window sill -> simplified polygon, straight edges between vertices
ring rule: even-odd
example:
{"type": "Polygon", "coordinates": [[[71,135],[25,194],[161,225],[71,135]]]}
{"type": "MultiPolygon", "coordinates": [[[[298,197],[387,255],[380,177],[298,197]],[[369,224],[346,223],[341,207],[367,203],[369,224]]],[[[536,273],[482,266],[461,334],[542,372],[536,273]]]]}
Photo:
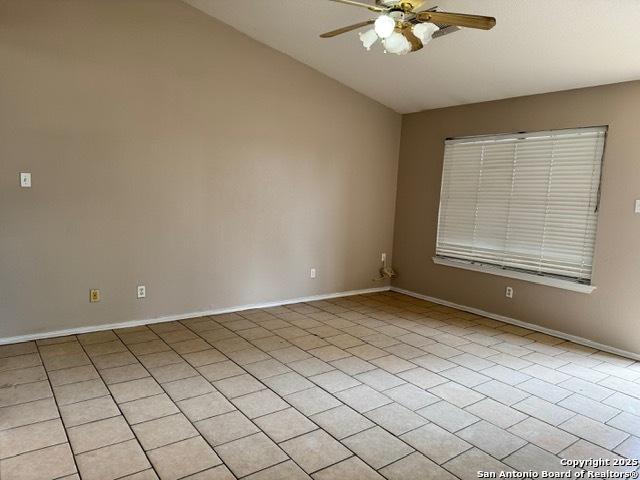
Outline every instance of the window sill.
{"type": "Polygon", "coordinates": [[[435,264],[452,267],[506,277],[513,278],[547,286],[588,294],[592,293],[597,288],[594,286],[576,283],[571,281],[557,278],[542,276],[516,271],[508,270],[488,265],[474,264],[462,261],[437,257],[432,257],[435,264]]]}

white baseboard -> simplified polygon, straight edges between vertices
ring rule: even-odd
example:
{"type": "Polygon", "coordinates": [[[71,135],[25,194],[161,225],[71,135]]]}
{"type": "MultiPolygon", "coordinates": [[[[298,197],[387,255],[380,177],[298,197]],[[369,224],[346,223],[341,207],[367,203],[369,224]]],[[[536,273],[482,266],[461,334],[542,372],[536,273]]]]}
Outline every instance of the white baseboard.
{"type": "Polygon", "coordinates": [[[389,290],[424,300],[464,311],[525,328],[560,338],[578,344],[627,358],[640,361],[640,354],[627,351],[606,345],[584,338],[534,324],[526,322],[509,317],[489,312],[476,308],[458,304],[448,301],[392,286],[389,290]]]}
{"type": "Polygon", "coordinates": [[[253,304],[248,304],[204,311],[184,313],[153,318],[127,321],[118,323],[67,329],[10,337],[0,338],[0,345],[25,342],[40,339],[131,327],[200,317],[260,308],[266,308],[297,303],[309,302],[342,297],[388,291],[392,291],[438,304],[454,308],[550,335],[582,345],[624,357],[640,361],[640,354],[627,351],[606,345],[587,339],[501,315],[414,292],[396,287],[380,287],[332,293],[253,304]]]}
{"type": "Polygon", "coordinates": [[[241,305],[211,310],[172,315],[146,319],[134,320],[111,324],[105,324],[94,326],[82,327],[39,333],[10,337],[0,338],[0,345],[25,342],[40,339],[101,331],[132,327],[148,324],[153,324],[219,314],[236,312],[246,310],[261,308],[266,308],[297,303],[308,302],[337,298],[341,297],[374,293],[391,290],[389,286],[332,293],[261,303],[241,305]]]}

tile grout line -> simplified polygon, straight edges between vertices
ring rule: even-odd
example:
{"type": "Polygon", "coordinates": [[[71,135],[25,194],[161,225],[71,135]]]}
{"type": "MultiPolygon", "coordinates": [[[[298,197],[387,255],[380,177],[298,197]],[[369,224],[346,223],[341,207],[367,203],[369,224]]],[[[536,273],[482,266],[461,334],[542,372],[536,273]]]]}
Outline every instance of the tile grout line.
{"type": "MultiPolygon", "coordinates": [[[[574,442],[570,445],[562,450],[563,451],[565,450],[576,443],[581,440],[587,441],[589,443],[593,443],[588,440],[575,434],[576,433],[569,432],[563,429],[560,429],[576,437],[577,438],[576,442],[574,442]]],[[[576,362],[574,362],[570,361],[565,364],[559,367],[551,368],[552,370],[557,371],[564,366],[571,364],[576,362]]],[[[627,432],[620,431],[619,429],[615,429],[622,433],[626,433],[628,436],[619,444],[615,447],[614,448],[625,442],[629,438],[629,433],[627,432]]],[[[579,377],[577,377],[574,375],[570,375],[570,377],[579,379],[587,382],[588,383],[593,383],[598,386],[598,383],[587,381],[589,380],[584,380],[579,377]]],[[[557,426],[549,424],[543,420],[538,419],[535,417],[532,418],[535,418],[539,421],[548,425],[555,428],[559,428],[559,426],[557,426]]],[[[591,354],[584,356],[587,357],[597,354],[601,351],[596,350],[595,351],[590,353],[591,354]]],[[[601,362],[592,367],[583,367],[586,368],[593,368],[607,362],[601,362]]],[[[599,381],[602,381],[606,379],[611,377],[612,375],[607,374],[607,376],[599,381]]],[[[577,412],[576,412],[572,418],[578,415],[580,415],[585,416],[577,412]]],[[[614,390],[610,395],[605,398],[605,399],[614,394],[616,394],[614,390]]],[[[578,392],[571,391],[571,395],[578,393],[578,392]]],[[[598,422],[606,426],[610,426],[605,423],[601,422],[598,422]]],[[[527,336],[531,335],[535,335],[537,333],[533,332],[535,333],[528,334],[527,336]]],[[[562,353],[558,353],[554,355],[562,355],[562,353]]],[[[554,401],[549,403],[555,405],[554,401]]],[[[614,453],[613,450],[608,450],[612,453],[614,453]]],[[[531,415],[527,414],[531,419],[532,417],[531,415]]],[[[572,343],[570,342],[560,342],[563,343],[572,343]]],[[[630,365],[633,365],[638,362],[635,362],[630,365]]],[[[558,456],[560,454],[555,454],[553,455],[558,456]]],[[[530,396],[534,396],[536,395],[530,394],[530,396]]],[[[582,366],[580,365],[576,363],[577,366],[582,366]]],[[[527,413],[525,412],[521,412],[525,414],[527,413]]],[[[496,399],[495,399],[493,400],[500,401],[496,399]]],[[[601,401],[597,403],[602,403],[601,401]]],[[[526,441],[528,440],[524,439],[522,439],[526,441]]],[[[540,398],[538,397],[536,396],[536,398],[540,398]]],[[[611,427],[609,428],[613,428],[615,427],[611,427]]],[[[553,452],[549,452],[551,453],[553,454],[553,452]]],[[[506,406],[510,407],[509,405],[506,406]]],[[[556,402],[557,403],[560,401],[556,402]]],[[[542,448],[544,447],[539,447],[542,448]]],[[[600,447],[603,448],[605,447],[600,447]]]]}
{"type": "MultiPolygon", "coordinates": [[[[333,436],[330,432],[328,432],[323,428],[320,426],[311,418],[306,415],[302,414],[304,416],[318,427],[318,428],[326,433],[333,439],[339,443],[345,448],[348,450],[355,456],[368,465],[376,471],[378,470],[368,464],[356,454],[348,447],[342,443],[342,441],[333,436]]],[[[300,390],[303,391],[309,390],[312,388],[318,388],[330,395],[337,401],[340,402],[341,405],[345,405],[349,408],[355,411],[366,418],[368,418],[360,412],[358,412],[351,407],[347,405],[343,402],[340,399],[336,398],[334,394],[328,391],[319,385],[312,381],[312,383],[316,386],[314,387],[309,387],[309,388],[305,390],[300,390]]],[[[178,322],[181,324],[190,331],[202,339],[207,343],[213,348],[217,350],[217,348],[213,345],[206,339],[204,337],[200,336],[199,332],[193,330],[189,325],[185,325],[181,322],[178,322]]],[[[375,426],[356,433],[350,436],[358,435],[359,434],[372,428],[378,427],[379,428],[383,430],[389,434],[397,438],[394,434],[390,432],[386,429],[375,422],[373,422],[375,426]]],[[[273,392],[273,390],[269,389],[283,401],[296,411],[300,413],[295,407],[290,405],[278,392],[273,392]]],[[[405,442],[403,440],[399,439],[401,441],[406,445],[412,449],[413,451],[404,456],[397,460],[401,460],[403,458],[404,458],[417,450],[413,447],[405,442]]],[[[273,359],[277,361],[278,360],[273,357],[269,354],[269,353],[254,345],[249,341],[253,346],[253,348],[257,348],[270,357],[270,359],[273,359]]],[[[262,381],[256,377],[254,376],[240,365],[237,365],[259,382],[262,383],[262,381]]],[[[314,474],[325,469],[331,467],[329,466],[315,472],[313,472],[314,474]]],[[[319,360],[324,361],[315,356],[316,355],[311,354],[313,358],[317,358],[319,360]]],[[[333,410],[331,409],[336,408],[340,406],[336,406],[331,408],[325,411],[333,410]]],[[[336,369],[332,364],[333,370],[339,371],[339,369],[336,369]]],[[[279,362],[286,366],[288,364],[281,362],[279,362]]],[[[335,463],[339,463],[342,461],[347,460],[345,459],[335,463]]],[[[322,412],[317,412],[317,414],[322,413],[324,413],[324,411],[322,412]]],[[[427,423],[431,423],[426,418],[427,423]]],[[[306,435],[306,433],[304,434],[299,435],[301,436],[306,435]]],[[[397,403],[391,399],[393,403],[397,403]]],[[[292,439],[288,439],[284,441],[288,441],[292,439]]],[[[239,337],[241,335],[235,334],[239,337]]],[[[303,377],[307,378],[308,381],[308,378],[303,375],[303,377]]],[[[305,351],[306,354],[309,351],[305,351]]],[[[326,363],[330,365],[328,362],[324,362],[326,363]]],[[[254,363],[258,363],[256,362],[251,362],[254,363]]],[[[278,335],[276,334],[276,336],[280,336],[278,335]]],[[[281,337],[279,338],[283,338],[285,337],[281,337]]],[[[375,407],[374,409],[371,410],[375,410],[375,407]]],[[[283,339],[286,340],[288,339],[283,339]]],[[[324,372],[327,373],[329,372],[324,372]]],[[[344,389],[347,390],[349,389],[344,389]]],[[[294,392],[297,393],[299,392],[294,392]]],[[[383,392],[378,392],[381,393],[383,392]]],[[[419,428],[421,427],[416,427],[419,428]]],[[[344,437],[347,438],[349,437],[344,437]]],[[[385,467],[380,467],[383,468],[385,467]]]]}
{"type": "MultiPolygon", "coordinates": [[[[178,410],[187,420],[193,427],[198,433],[198,436],[202,438],[215,454],[218,459],[220,460],[221,464],[210,467],[202,471],[206,471],[217,467],[220,465],[224,465],[227,470],[232,471],[229,467],[215,450],[215,449],[207,440],[193,422],[189,418],[178,404],[178,402],[173,400],[171,396],[166,390],[162,384],[156,380],[156,379],[149,370],[147,366],[142,363],[139,359],[139,356],[134,353],[131,349],[129,345],[125,343],[119,333],[113,330],[111,331],[117,336],[119,340],[124,346],[130,354],[134,356],[138,362],[142,367],[148,373],[149,377],[154,379],[164,393],[171,401],[178,410]]],[[[162,342],[168,347],[184,361],[188,363],[182,356],[182,355],[178,353],[161,337],[152,329],[146,325],[142,326],[156,335],[161,342],[162,342]]],[[[167,446],[163,445],[154,449],[148,450],[151,451],[167,446]]],[[[196,472],[191,474],[188,474],[185,476],[194,475],[201,472],[196,472]]],[[[186,439],[183,439],[176,442],[173,442],[173,444],[178,443],[186,439]]],[[[167,415],[159,418],[165,418],[171,415],[167,415]]],[[[216,392],[218,390],[212,385],[211,385],[216,392]]],[[[203,378],[204,378],[200,372],[197,373],[203,378]]],[[[156,419],[152,419],[148,421],[158,420],[156,419]]],[[[198,396],[207,395],[206,394],[204,394],[198,396]]],[[[142,343],[148,343],[146,342],[139,342],[142,343]]],[[[154,352],[157,353],[163,353],[161,352],[154,352]]],[[[133,430],[132,426],[129,427],[133,430]]],[[[149,340],[154,342],[155,340],[149,340]]],[[[190,398],[196,398],[196,396],[190,398]]],[[[145,421],[140,423],[146,423],[145,421]]],[[[128,420],[124,419],[129,423],[128,420]]],[[[192,438],[197,438],[195,437],[189,437],[192,438]]]]}
{"type": "MultiPolygon", "coordinates": [[[[289,406],[288,408],[291,408],[297,412],[302,415],[315,425],[316,425],[317,429],[313,431],[320,430],[329,436],[335,441],[337,442],[351,453],[351,456],[345,459],[343,459],[333,464],[313,472],[311,473],[315,474],[338,463],[339,463],[355,456],[355,457],[360,458],[349,448],[336,438],[329,432],[328,432],[323,428],[316,423],[313,419],[306,415],[301,412],[287,401],[279,393],[272,390],[272,389],[265,385],[268,390],[272,392],[281,400],[289,406]]],[[[220,351],[206,339],[198,334],[200,333],[191,329],[189,325],[185,325],[181,322],[179,322],[182,326],[203,340],[213,348],[218,351],[220,351]]],[[[259,427],[253,420],[249,418],[250,421],[264,434],[273,441],[275,445],[277,445],[280,449],[284,451],[280,445],[280,444],[276,442],[259,427]]],[[[256,377],[245,369],[240,365],[236,364],[247,374],[249,375],[261,384],[264,385],[264,383],[260,379],[256,377]]],[[[303,436],[313,432],[306,432],[295,437],[289,438],[279,443],[284,443],[295,438],[299,438],[303,436]]],[[[272,359],[277,360],[268,353],[258,347],[257,348],[254,344],[253,348],[256,348],[261,351],[267,355],[272,359]]],[[[306,472],[294,459],[290,459],[303,471],[306,472]]],[[[315,387],[308,387],[310,388],[301,391],[309,390],[315,387]]],[[[337,399],[335,400],[339,401],[343,406],[344,403],[337,399]]],[[[225,352],[219,352],[221,353],[226,356],[225,352]]],[[[337,407],[333,407],[327,410],[327,411],[332,409],[337,407]]],[[[330,392],[325,392],[329,394],[333,396],[330,392]]],[[[285,454],[286,452],[288,457],[289,455],[285,450],[285,454]]],[[[316,385],[317,388],[322,388],[320,387],[316,385]]],[[[256,361],[251,363],[257,363],[256,361]]],[[[284,362],[283,365],[287,365],[284,362]]],[[[317,413],[323,413],[322,411],[317,413]]],[[[265,416],[271,414],[265,414],[265,416]]],[[[257,362],[262,361],[261,359],[257,362]]],[[[211,385],[215,388],[213,384],[211,385]]],[[[227,399],[230,401],[232,399],[227,399]]],[[[275,413],[274,411],[270,413],[275,413]]],[[[233,362],[234,364],[237,362],[233,362]]],[[[235,334],[238,336],[240,335],[235,334]]],[[[279,337],[282,338],[284,337],[279,337]]],[[[256,392],[251,392],[254,393],[256,392]]],[[[307,474],[310,475],[312,474],[307,474]]]]}
{"type": "MultiPolygon", "coordinates": [[[[266,389],[272,392],[277,396],[286,404],[297,412],[304,416],[310,421],[316,425],[317,429],[324,430],[316,424],[311,419],[304,415],[291,405],[283,398],[276,392],[274,392],[259,379],[249,372],[241,365],[237,364],[237,363],[227,356],[227,354],[219,350],[207,340],[199,335],[199,333],[192,330],[188,325],[184,325],[181,321],[176,322],[183,328],[184,328],[192,333],[202,340],[207,344],[227,358],[226,362],[227,361],[231,361],[233,363],[245,372],[244,374],[240,374],[235,376],[245,375],[245,374],[250,376],[255,380],[262,385],[264,385],[266,389]]],[[[211,381],[205,377],[198,371],[201,377],[205,379],[211,386],[214,390],[222,395],[228,401],[233,405],[235,409],[241,413],[244,416],[257,428],[259,432],[263,434],[268,438],[287,456],[289,461],[291,461],[299,467],[302,471],[306,473],[306,471],[292,458],[290,456],[280,445],[280,444],[276,442],[254,422],[254,419],[250,418],[241,410],[233,403],[232,399],[228,397],[218,390],[212,381],[211,381]]],[[[256,433],[249,434],[243,437],[226,442],[225,444],[217,445],[218,447],[226,444],[231,443],[240,439],[250,437],[248,436],[254,435],[258,432],[254,432],[256,433]]],[[[181,354],[180,354],[173,349],[173,347],[160,337],[165,344],[170,348],[186,362],[188,363],[181,354]]],[[[268,469],[278,464],[275,464],[263,469],[249,474],[246,476],[268,469]]],[[[257,392],[251,392],[246,394],[234,397],[234,399],[247,395],[257,392]]],[[[312,432],[306,432],[306,433],[299,435],[299,437],[307,434],[312,432]]],[[[210,445],[214,452],[216,447],[210,445]]],[[[351,450],[346,447],[351,453],[353,457],[354,454],[351,450]]],[[[272,358],[267,352],[262,352],[272,358]]],[[[225,464],[229,470],[233,472],[229,467],[229,466],[225,464]]],[[[291,440],[292,439],[288,439],[280,443],[291,440]]],[[[264,415],[268,415],[272,413],[276,413],[277,412],[273,412],[264,415]]],[[[279,464],[287,461],[286,459],[285,461],[277,463],[279,464]]],[[[329,432],[324,431],[329,435],[329,432]]],[[[224,462],[222,458],[219,459],[224,462]]],[[[154,333],[159,336],[155,331],[154,333]]],[[[219,362],[213,362],[216,363],[221,363],[219,362]]],[[[234,378],[232,377],[226,377],[229,378],[234,378]]],[[[212,416],[208,418],[213,418],[212,416]]],[[[316,471],[312,473],[317,473],[316,471]]]]}
{"type": "MultiPolygon", "coordinates": [[[[525,393],[530,397],[532,394],[529,392],[522,392],[525,393]]],[[[527,442],[527,444],[530,443],[528,440],[524,439],[521,440],[525,440],[523,441],[527,442]]],[[[552,425],[551,424],[552,427],[557,428],[556,426],[552,425]]],[[[577,436],[575,436],[579,439],[581,437],[577,436]]],[[[410,358],[409,360],[406,360],[410,362],[410,358]]],[[[454,383],[458,383],[454,381],[453,381],[454,383]]],[[[449,381],[452,381],[452,380],[449,379],[449,381]]],[[[508,407],[513,408],[511,407],[507,405],[508,407]]],[[[441,399],[445,401],[447,400],[441,399]]],[[[308,350],[307,353],[309,353],[308,350]]],[[[517,435],[516,435],[516,436],[520,437],[517,435]]],[[[497,459],[498,461],[500,460],[498,459],[497,459]]],[[[567,362],[570,363],[572,362],[567,362]]],[[[454,368],[456,367],[451,367],[454,368]]],[[[468,388],[470,387],[465,387],[468,388]]],[[[469,406],[471,405],[466,405],[469,406]]],[[[547,422],[542,422],[545,423],[547,422]]],[[[572,432],[567,432],[570,433],[572,432]]],[[[421,388],[420,386],[419,388],[421,388]]],[[[329,391],[328,393],[330,393],[329,391]]],[[[500,426],[499,428],[501,428],[500,426]]],[[[511,433],[510,431],[509,433],[511,433]]],[[[567,448],[569,448],[568,446],[567,448]]],[[[551,451],[550,453],[552,453],[551,451]]],[[[344,330],[343,329],[343,331],[344,331],[344,330]]],[[[286,339],[285,338],[285,340],[286,340],[286,339]]],[[[259,348],[259,347],[258,346],[258,348],[259,348]]],[[[316,356],[316,358],[317,358],[317,357],[316,356]]],[[[320,358],[320,360],[321,360],[321,359],[320,358]]],[[[411,361],[411,363],[412,363],[412,362],[411,361]]],[[[434,373],[435,373],[435,372],[434,371],[434,373]]],[[[392,386],[392,388],[393,388],[393,387],[392,386]]],[[[473,389],[472,388],[472,390],[473,390],[473,389]]],[[[527,398],[528,398],[528,397],[527,396],[527,398]]],[[[480,401],[480,400],[479,399],[479,401],[480,401]]],[[[501,402],[500,401],[500,403],[501,403],[501,402]]],[[[524,412],[523,411],[523,413],[524,413],[524,412]]],[[[527,415],[528,415],[528,414],[527,413],[527,415]]],[[[530,418],[530,415],[529,416],[530,418]]],[[[524,420],[523,419],[523,421],[524,421],[524,420]]],[[[477,423],[477,422],[476,421],[476,423],[477,423]]],[[[520,423],[520,422],[519,421],[519,423],[520,423]]],[[[466,428],[466,427],[465,426],[465,428],[466,428]]],[[[454,434],[455,436],[455,433],[454,434]]],[[[457,436],[457,435],[456,434],[456,436],[457,436]]],[[[458,436],[458,438],[459,438],[459,437],[458,436]]],[[[477,448],[477,447],[476,446],[476,448],[477,448]]],[[[489,455],[490,455],[490,454],[489,453],[489,455]]],[[[449,461],[450,461],[450,460],[449,459],[449,461]]]]}
{"type": "MultiPolygon", "coordinates": [[[[571,434],[577,437],[576,438],[579,440],[580,439],[582,438],[577,435],[571,433],[571,432],[567,432],[567,433],[571,434]]],[[[529,397],[526,398],[528,398],[533,395],[530,392],[522,392],[528,394],[529,397]]],[[[530,442],[527,439],[522,438],[523,441],[527,442],[528,445],[530,442]]],[[[565,449],[563,449],[563,451],[566,450],[566,448],[570,448],[571,445],[573,445],[572,444],[566,447],[565,449]]],[[[551,427],[554,427],[554,428],[559,428],[553,425],[550,425],[551,427]]],[[[454,383],[458,383],[450,379],[449,379],[449,381],[453,381],[454,383]]],[[[455,434],[455,433],[452,434],[456,435],[456,437],[460,438],[460,437],[458,437],[458,435],[455,434]]],[[[506,405],[507,407],[513,408],[511,406],[506,405]]],[[[412,362],[410,361],[410,359],[406,360],[409,361],[411,364],[412,362]]],[[[518,436],[518,435],[516,435],[518,438],[521,438],[521,437],[518,436]]],[[[528,415],[530,418],[531,416],[525,413],[526,415],[528,415]]],[[[547,423],[547,422],[542,421],[543,423],[547,423]]],[[[467,408],[468,406],[472,405],[471,403],[470,405],[467,405],[467,408]]],[[[331,392],[326,392],[328,393],[331,394],[331,392]]],[[[442,399],[444,401],[446,402],[446,400],[442,399]]],[[[496,459],[497,460],[500,461],[500,459],[496,459]]],[[[315,355],[314,356],[315,358],[318,358],[318,357],[315,357],[315,355]]],[[[310,353],[308,351],[305,352],[310,353]]],[[[456,367],[452,367],[452,368],[456,368],[456,367]]],[[[381,392],[380,393],[383,393],[384,391],[381,392]]],[[[513,433],[510,432],[509,433],[511,433],[513,435],[513,433]]],[[[548,452],[553,454],[552,452],[548,452]]],[[[340,330],[340,328],[337,329],[340,330]]],[[[319,359],[319,360],[322,360],[322,359],[319,359]]],[[[567,364],[572,362],[569,362],[567,364]]],[[[394,388],[394,387],[391,387],[391,388],[394,388]]],[[[421,387],[418,387],[418,388],[421,388],[421,387]]],[[[466,388],[469,388],[469,387],[466,387],[466,388]]],[[[464,428],[467,428],[467,427],[464,427],[464,428]]],[[[501,428],[501,427],[498,427],[498,428],[501,428]]],[[[474,446],[475,448],[478,448],[474,446]]],[[[197,332],[195,332],[197,334],[197,332]]],[[[320,388],[322,388],[321,386],[320,388]]],[[[522,412],[523,414],[524,412],[522,412]]],[[[520,423],[519,421],[518,423],[520,423]]],[[[548,426],[549,424],[547,424],[548,426]]],[[[626,441],[626,439],[624,441],[626,441]]],[[[448,460],[449,462],[450,460],[448,460]]],[[[189,328],[189,327],[186,327],[189,328]]],[[[481,400],[478,400],[481,401],[481,400]]],[[[501,403],[501,402],[498,402],[501,403]]],[[[477,423],[477,422],[474,422],[477,423]]],[[[464,453],[464,452],[461,452],[464,453]]],[[[451,459],[452,460],[453,458],[451,459]]],[[[384,350],[384,348],[383,349],[384,350]]],[[[472,389],[473,390],[473,388],[472,389]]],[[[576,416],[574,415],[574,416],[576,416]]],[[[489,454],[491,456],[491,455],[489,454]]]]}
{"type": "MultiPolygon", "coordinates": [[[[130,424],[124,415],[120,407],[120,405],[115,399],[109,387],[105,381],[100,371],[94,362],[93,358],[88,354],[83,343],[78,338],[77,340],[79,345],[84,353],[99,376],[101,381],[109,393],[109,396],[117,408],[120,415],[126,423],[134,437],[138,445],[144,454],[146,459],[154,473],[159,477],[158,473],[155,469],[155,467],[148,456],[147,453],[142,446],[138,437],[130,424]]],[[[100,448],[108,447],[114,445],[112,444],[100,448]]],[[[148,470],[149,469],[144,469],[139,472],[148,470]]],[[[97,342],[100,343],[107,343],[105,342],[97,342]]]]}
{"type": "Polygon", "coordinates": [[[74,466],[77,474],[80,476],[80,472],[72,446],[70,440],[67,427],[60,410],[60,406],[58,404],[54,389],[49,376],[49,372],[46,367],[43,360],[42,355],[40,351],[40,346],[35,342],[34,342],[37,352],[39,358],[41,362],[42,367],[45,373],[47,380],[51,393],[51,397],[56,407],[56,410],[58,414],[58,418],[62,426],[71,457],[73,458],[74,466]]]}

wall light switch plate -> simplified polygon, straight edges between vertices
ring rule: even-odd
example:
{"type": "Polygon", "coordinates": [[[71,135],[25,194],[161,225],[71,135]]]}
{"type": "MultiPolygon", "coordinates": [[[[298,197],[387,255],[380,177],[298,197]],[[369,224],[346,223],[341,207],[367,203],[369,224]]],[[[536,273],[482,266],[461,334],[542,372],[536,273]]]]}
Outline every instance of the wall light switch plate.
{"type": "Polygon", "coordinates": [[[21,173],[20,174],[20,183],[21,187],[26,188],[30,188],[31,186],[31,173],[27,172],[23,172],[21,173]]]}
{"type": "Polygon", "coordinates": [[[137,287],[137,298],[140,299],[146,298],[146,286],[142,285],[137,287]]]}
{"type": "Polygon", "coordinates": [[[639,199],[635,201],[635,212],[636,214],[640,214],[640,199],[639,199]]]}

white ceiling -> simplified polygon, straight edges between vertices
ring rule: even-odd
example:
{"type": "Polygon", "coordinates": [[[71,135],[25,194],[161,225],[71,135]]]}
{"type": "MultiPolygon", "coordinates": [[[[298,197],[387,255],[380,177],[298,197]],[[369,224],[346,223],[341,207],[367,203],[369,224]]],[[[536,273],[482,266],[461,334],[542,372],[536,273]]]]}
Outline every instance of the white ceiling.
{"type": "Polygon", "coordinates": [[[498,24],[491,32],[465,29],[434,41],[422,50],[405,56],[385,55],[378,43],[369,53],[363,49],[356,31],[330,39],[319,39],[320,33],[371,18],[373,14],[367,10],[323,0],[184,0],[255,39],[291,56],[367,96],[403,113],[454,105],[640,79],[640,0],[428,0],[424,7],[439,5],[439,10],[495,16],[498,24]]]}

